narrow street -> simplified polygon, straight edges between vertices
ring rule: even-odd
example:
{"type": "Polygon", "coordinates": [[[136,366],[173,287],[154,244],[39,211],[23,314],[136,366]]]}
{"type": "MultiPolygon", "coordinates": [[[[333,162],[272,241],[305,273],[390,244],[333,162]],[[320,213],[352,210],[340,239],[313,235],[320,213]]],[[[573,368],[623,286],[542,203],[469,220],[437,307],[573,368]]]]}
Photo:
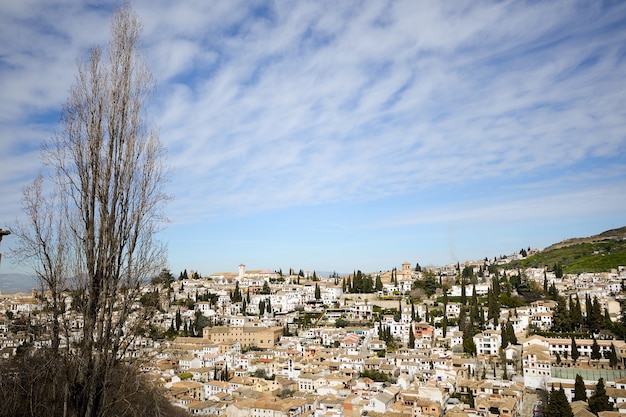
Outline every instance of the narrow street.
{"type": "Polygon", "coordinates": [[[521,417],[533,417],[533,412],[534,406],[536,402],[541,401],[541,397],[537,391],[528,389],[525,389],[523,393],[523,399],[522,408],[520,413],[521,417]]]}

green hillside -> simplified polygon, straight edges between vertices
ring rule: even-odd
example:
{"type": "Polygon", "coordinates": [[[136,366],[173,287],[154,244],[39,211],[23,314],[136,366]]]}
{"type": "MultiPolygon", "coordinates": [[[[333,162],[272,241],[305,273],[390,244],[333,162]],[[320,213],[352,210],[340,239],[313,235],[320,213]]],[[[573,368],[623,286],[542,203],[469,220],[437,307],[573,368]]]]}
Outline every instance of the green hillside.
{"type": "Polygon", "coordinates": [[[626,267],[626,228],[614,229],[592,237],[572,239],[551,246],[522,260],[521,267],[542,267],[547,266],[551,268],[557,264],[561,265],[564,273],[601,272],[606,272],[621,265],[626,267]]]}

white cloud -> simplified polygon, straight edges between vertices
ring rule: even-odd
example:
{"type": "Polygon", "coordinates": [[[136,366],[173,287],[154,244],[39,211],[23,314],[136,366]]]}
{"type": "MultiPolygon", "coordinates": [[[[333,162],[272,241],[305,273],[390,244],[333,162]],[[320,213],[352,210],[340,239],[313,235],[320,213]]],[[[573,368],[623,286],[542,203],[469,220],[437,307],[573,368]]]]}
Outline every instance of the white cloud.
{"type": "MultiPolygon", "coordinates": [[[[465,5],[442,2],[236,2],[230,1],[198,2],[136,1],[136,8],[145,24],[146,53],[159,82],[159,95],[151,106],[176,173],[171,187],[177,197],[173,217],[194,219],[230,210],[251,210],[302,204],[373,199],[394,195],[405,195],[452,184],[475,186],[483,181],[519,181],[545,170],[558,179],[573,170],[585,170],[587,158],[611,158],[623,151],[626,101],[623,48],[626,32],[614,23],[624,16],[624,5],[615,5],[609,13],[585,2],[524,3],[520,2],[476,2],[465,5]]],[[[14,164],[1,169],[5,178],[21,177],[33,155],[16,151],[19,140],[40,141],[46,133],[28,134],[33,125],[24,121],[42,112],[59,110],[75,72],[74,58],[85,56],[87,46],[107,39],[108,10],[57,2],[45,7],[36,1],[27,8],[12,11],[3,5],[2,45],[0,118],[2,143],[9,143],[14,164]],[[29,19],[29,10],[41,10],[29,19]]]]}

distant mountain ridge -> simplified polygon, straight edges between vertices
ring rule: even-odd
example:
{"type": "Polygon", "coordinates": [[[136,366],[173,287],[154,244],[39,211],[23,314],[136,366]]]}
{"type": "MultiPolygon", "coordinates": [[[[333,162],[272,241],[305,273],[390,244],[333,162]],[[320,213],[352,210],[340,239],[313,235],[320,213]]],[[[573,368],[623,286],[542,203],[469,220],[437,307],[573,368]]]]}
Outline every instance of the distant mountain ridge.
{"type": "Polygon", "coordinates": [[[8,273],[4,274],[0,274],[0,292],[3,294],[9,294],[21,292],[26,292],[30,293],[32,289],[38,287],[38,282],[36,277],[30,275],[18,273],[8,273]]]}

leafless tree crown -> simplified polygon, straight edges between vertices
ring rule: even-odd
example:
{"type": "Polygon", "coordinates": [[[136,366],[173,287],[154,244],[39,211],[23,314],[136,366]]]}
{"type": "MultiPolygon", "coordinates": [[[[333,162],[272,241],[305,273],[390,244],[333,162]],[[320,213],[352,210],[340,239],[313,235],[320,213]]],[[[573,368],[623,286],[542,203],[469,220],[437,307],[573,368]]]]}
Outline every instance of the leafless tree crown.
{"type": "Polygon", "coordinates": [[[127,3],[115,11],[111,26],[111,40],[105,51],[98,47],[91,49],[88,60],[78,63],[76,80],[63,107],[59,130],[44,147],[42,154],[52,181],[47,185],[41,175],[25,190],[23,199],[27,222],[15,227],[20,243],[16,253],[23,259],[30,259],[44,289],[49,292],[55,324],[54,349],[59,348],[59,325],[63,289],[70,289],[82,295],[83,338],[72,353],[77,364],[77,374],[68,395],[75,395],[79,415],[91,416],[102,415],[106,401],[102,394],[109,373],[122,357],[133,327],[142,316],[132,310],[139,285],[159,273],[165,263],[165,249],[154,237],[165,220],[163,209],[168,198],[163,188],[167,173],[164,163],[164,151],[157,132],[149,127],[145,106],[154,91],[155,84],[149,69],[139,55],[139,42],[142,25],[127,3]]]}

